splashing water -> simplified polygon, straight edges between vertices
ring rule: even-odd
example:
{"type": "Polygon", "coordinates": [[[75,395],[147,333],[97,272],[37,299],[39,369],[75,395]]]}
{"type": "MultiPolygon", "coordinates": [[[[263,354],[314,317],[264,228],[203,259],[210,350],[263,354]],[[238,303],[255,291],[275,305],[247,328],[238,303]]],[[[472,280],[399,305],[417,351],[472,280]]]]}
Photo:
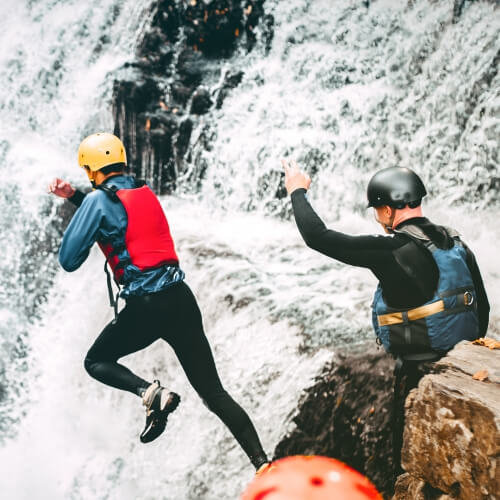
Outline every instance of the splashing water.
{"type": "MultiPolygon", "coordinates": [[[[499,12],[490,2],[467,3],[459,17],[450,2],[340,2],[293,0],[267,3],[276,18],[274,46],[267,56],[257,51],[228,60],[227,65],[245,68],[245,80],[226,100],[224,106],[201,119],[197,134],[210,127],[214,137],[211,151],[197,150],[197,157],[208,166],[200,197],[181,192],[164,202],[187,281],[198,298],[221,377],[229,392],[248,410],[269,452],[288,428],[300,394],[335,349],[370,339],[369,302],[376,280],[364,270],[340,265],[306,248],[289,217],[291,208],[283,192],[279,158],[292,155],[313,174],[312,203],[328,225],[351,233],[369,233],[378,230],[372,216],[363,210],[365,184],[375,169],[396,164],[416,168],[431,190],[424,212],[437,222],[457,227],[476,254],[492,304],[490,335],[500,337],[500,278],[496,263],[498,196],[499,77],[492,68],[497,64],[499,12]]],[[[60,2],[47,0],[2,7],[0,78],[4,82],[0,104],[0,168],[5,179],[0,191],[0,235],[4,244],[1,263],[0,318],[3,380],[9,381],[0,411],[2,498],[235,499],[253,475],[246,458],[223,425],[199,402],[168,345],[161,342],[126,358],[125,364],[147,379],[158,378],[182,395],[182,403],[169,422],[166,434],[146,447],[138,442],[144,416],[138,399],[95,382],[83,371],[84,354],[110,317],[100,255],[94,250],[86,264],[72,275],[56,271],[55,254],[61,231],[61,204],[45,196],[44,188],[54,174],[78,183],[83,179],[74,165],[74,151],[82,136],[99,128],[111,129],[110,96],[114,72],[132,58],[137,38],[148,21],[147,2],[60,2]]]]}

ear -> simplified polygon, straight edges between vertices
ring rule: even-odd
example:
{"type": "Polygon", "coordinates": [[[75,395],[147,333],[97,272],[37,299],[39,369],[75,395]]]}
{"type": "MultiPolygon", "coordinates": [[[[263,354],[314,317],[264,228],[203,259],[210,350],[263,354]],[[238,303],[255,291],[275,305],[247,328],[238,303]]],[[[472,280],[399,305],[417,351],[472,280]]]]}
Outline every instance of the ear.
{"type": "Polygon", "coordinates": [[[390,218],[392,216],[393,210],[390,206],[386,205],[384,205],[381,207],[384,217],[390,218]]]}

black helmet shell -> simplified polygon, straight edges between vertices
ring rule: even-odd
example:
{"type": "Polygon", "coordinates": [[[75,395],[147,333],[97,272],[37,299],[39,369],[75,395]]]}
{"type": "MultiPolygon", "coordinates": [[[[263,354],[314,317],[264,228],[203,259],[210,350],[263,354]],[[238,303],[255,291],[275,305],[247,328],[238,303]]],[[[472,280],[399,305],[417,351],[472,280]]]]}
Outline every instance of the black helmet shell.
{"type": "Polygon", "coordinates": [[[421,200],[427,193],[424,184],[418,175],[410,169],[402,167],[388,167],[377,172],[370,180],[367,189],[368,207],[376,207],[386,205],[396,208],[403,208],[408,204],[418,206],[421,200]]]}

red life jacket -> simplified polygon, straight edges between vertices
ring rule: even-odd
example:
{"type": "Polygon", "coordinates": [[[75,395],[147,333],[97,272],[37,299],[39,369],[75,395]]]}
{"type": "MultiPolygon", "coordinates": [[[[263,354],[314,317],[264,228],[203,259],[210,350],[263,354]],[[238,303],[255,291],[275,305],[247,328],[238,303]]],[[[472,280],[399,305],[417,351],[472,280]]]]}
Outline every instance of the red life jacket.
{"type": "MultiPolygon", "coordinates": [[[[127,225],[125,237],[125,247],[130,257],[130,263],[142,271],[164,265],[178,265],[178,259],[166,217],[158,199],[147,185],[133,189],[126,189],[114,190],[110,188],[102,189],[109,195],[118,199],[124,207],[127,215],[127,225]]],[[[129,261],[121,262],[117,254],[123,249],[115,249],[108,243],[98,243],[101,249],[105,255],[117,282],[121,282],[124,273],[123,268],[129,261]]]]}

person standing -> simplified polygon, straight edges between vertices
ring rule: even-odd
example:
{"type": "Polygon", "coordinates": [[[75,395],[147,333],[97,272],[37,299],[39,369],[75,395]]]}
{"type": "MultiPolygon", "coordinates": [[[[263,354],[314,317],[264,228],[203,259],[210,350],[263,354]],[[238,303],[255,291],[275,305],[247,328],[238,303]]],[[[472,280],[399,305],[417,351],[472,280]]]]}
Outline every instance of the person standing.
{"type": "Polygon", "coordinates": [[[307,246],[327,256],[346,264],[368,269],[380,280],[372,304],[372,322],[378,343],[396,359],[395,380],[394,449],[396,454],[395,463],[399,463],[404,418],[403,405],[409,391],[417,385],[426,368],[426,363],[437,360],[462,340],[471,340],[485,336],[488,326],[490,307],[479,268],[474,255],[455,230],[435,224],[423,216],[421,201],[427,193],[421,178],[412,169],[397,167],[385,168],[375,173],[367,187],[368,207],[373,207],[376,221],[381,225],[386,235],[350,235],[327,228],[311,206],[306,195],[312,180],[294,161],[281,160],[285,173],[285,185],[291,199],[296,224],[307,246]]]}
{"type": "Polygon", "coordinates": [[[148,382],[117,361],[123,357],[147,347],[159,338],[163,339],[173,348],[191,384],[208,408],[220,418],[232,433],[257,470],[267,465],[268,460],[253,424],[245,411],[225,390],[220,380],[211,350],[203,329],[202,318],[196,299],[185,281],[167,220],[157,197],[146,184],[125,173],[127,160],[124,146],[118,137],[108,133],[95,133],[83,140],[78,151],[79,165],[85,170],[94,190],[86,196],[62,179],[54,179],[48,188],[50,192],[75,204],[78,208],[64,233],[59,253],[60,264],[68,272],[76,271],[87,258],[91,248],[96,242],[104,253],[110,301],[115,307],[115,317],[102,331],[88,352],[84,362],[85,369],[96,380],[115,388],[127,391],[141,398],[146,410],[146,424],[140,436],[141,443],[152,442],[165,430],[168,416],[178,407],[180,396],[162,387],[158,380],[148,382]],[[120,297],[126,301],[125,307],[118,313],[111,286],[111,276],[106,266],[111,268],[113,278],[121,287],[120,297]]]}

